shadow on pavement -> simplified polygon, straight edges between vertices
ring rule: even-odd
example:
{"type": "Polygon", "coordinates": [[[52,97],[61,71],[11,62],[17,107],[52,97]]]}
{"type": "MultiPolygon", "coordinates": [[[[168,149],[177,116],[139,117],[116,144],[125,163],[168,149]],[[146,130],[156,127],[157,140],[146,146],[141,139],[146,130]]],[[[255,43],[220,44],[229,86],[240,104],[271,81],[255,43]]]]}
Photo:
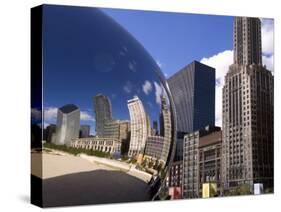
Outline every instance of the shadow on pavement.
{"type": "Polygon", "coordinates": [[[144,182],[123,172],[118,171],[96,170],[95,171],[76,173],[51,178],[43,180],[43,207],[70,206],[79,205],[94,204],[117,203],[145,201],[152,200],[149,190],[149,186],[144,182]]]}

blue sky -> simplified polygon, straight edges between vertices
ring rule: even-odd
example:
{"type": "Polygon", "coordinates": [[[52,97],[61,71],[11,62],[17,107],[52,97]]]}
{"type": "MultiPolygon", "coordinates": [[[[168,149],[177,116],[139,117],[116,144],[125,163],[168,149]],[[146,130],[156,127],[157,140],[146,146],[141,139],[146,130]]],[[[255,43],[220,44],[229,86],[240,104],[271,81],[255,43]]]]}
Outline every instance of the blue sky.
{"type": "MultiPolygon", "coordinates": [[[[114,62],[106,55],[95,57],[93,51],[103,52],[103,47],[108,48],[110,43],[119,42],[127,43],[127,41],[108,32],[105,39],[97,31],[92,22],[99,21],[97,17],[92,16],[94,8],[68,7],[61,11],[54,8],[45,13],[44,25],[45,29],[43,38],[45,47],[44,58],[44,105],[45,124],[56,123],[57,108],[69,103],[77,104],[81,111],[81,124],[91,124],[91,132],[94,132],[94,117],[92,97],[98,92],[101,87],[106,88],[105,78],[95,79],[95,86],[90,74],[92,68],[103,69],[105,74],[114,66],[114,62]],[[102,44],[95,44],[93,38],[104,39],[109,41],[102,44]]],[[[216,16],[180,13],[111,9],[100,9],[106,14],[112,18],[133,36],[149,53],[159,66],[167,78],[194,60],[199,61],[216,68],[216,76],[218,83],[216,89],[216,124],[221,127],[221,92],[224,76],[233,59],[232,43],[233,17],[227,16],[216,16]]],[[[125,96],[122,103],[125,108],[124,101],[131,98],[134,93],[140,95],[142,86],[146,85],[151,96],[143,95],[148,105],[152,105],[152,91],[157,92],[158,86],[154,79],[148,80],[139,75],[140,83],[134,92],[133,88],[137,85],[127,80],[123,86],[123,97],[125,92],[125,96]]],[[[264,63],[273,71],[273,20],[264,20],[262,27],[263,37],[264,63]]],[[[106,89],[102,91],[110,97],[113,105],[120,105],[120,99],[117,92],[111,93],[106,89]]],[[[128,119],[128,115],[121,111],[113,111],[113,116],[128,119]]],[[[122,73],[114,77],[114,82],[109,85],[122,83],[122,73]]],[[[140,66],[141,62],[136,65],[134,59],[129,58],[129,68],[140,66]]],[[[100,29],[107,33],[106,29],[101,22],[100,29]]],[[[132,57],[143,58],[139,55],[132,55],[132,57]]],[[[154,67],[153,62],[149,61],[154,67]]]]}
{"type": "Polygon", "coordinates": [[[170,76],[177,71],[194,60],[200,61],[203,57],[209,57],[217,53],[228,49],[232,49],[232,27],[233,17],[204,15],[182,13],[162,12],[141,11],[131,10],[103,9],[104,12],[113,18],[130,32],[148,51],[160,65],[162,70],[166,76],[170,76]]]}

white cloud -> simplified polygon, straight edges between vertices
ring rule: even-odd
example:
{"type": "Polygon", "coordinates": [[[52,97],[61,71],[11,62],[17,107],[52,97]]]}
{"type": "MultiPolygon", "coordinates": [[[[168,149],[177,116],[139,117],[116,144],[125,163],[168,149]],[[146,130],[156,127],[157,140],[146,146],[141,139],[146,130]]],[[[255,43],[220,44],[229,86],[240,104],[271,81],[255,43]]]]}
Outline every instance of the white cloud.
{"type": "Polygon", "coordinates": [[[151,81],[146,80],[143,85],[142,88],[143,88],[143,92],[147,95],[152,91],[152,86],[150,82],[151,81]]]}
{"type": "Polygon", "coordinates": [[[163,93],[163,90],[161,86],[156,82],[154,82],[155,89],[155,93],[156,101],[160,106],[161,104],[161,98],[160,98],[163,93]]]}
{"type": "Polygon", "coordinates": [[[266,67],[267,69],[273,72],[274,70],[274,62],[273,58],[274,60],[274,55],[270,55],[270,56],[263,55],[262,58],[263,63],[266,67]]]}
{"type": "Polygon", "coordinates": [[[128,63],[128,67],[132,72],[136,72],[136,62],[137,61],[133,60],[128,63]]]}
{"type": "Polygon", "coordinates": [[[80,120],[85,121],[94,121],[94,118],[89,112],[85,111],[80,111],[80,120]]]}
{"type": "Polygon", "coordinates": [[[44,109],[44,120],[47,122],[55,122],[57,117],[57,112],[58,108],[56,107],[48,107],[44,109]]]}
{"type": "Polygon", "coordinates": [[[263,52],[262,60],[264,65],[266,65],[267,69],[273,72],[274,70],[274,28],[274,23],[273,19],[267,19],[263,18],[262,20],[261,18],[262,25],[261,29],[262,33],[262,54],[263,52]]]}
{"type": "Polygon", "coordinates": [[[270,55],[272,55],[274,52],[274,23],[273,19],[261,19],[262,24],[261,28],[262,34],[262,50],[263,54],[270,55]]]}
{"type": "MultiPolygon", "coordinates": [[[[55,124],[57,120],[57,114],[58,108],[56,107],[46,107],[44,110],[44,127],[46,127],[51,124],[55,124]]],[[[80,111],[80,120],[83,121],[95,121],[93,116],[87,111],[80,111]]]]}
{"type": "Polygon", "coordinates": [[[224,77],[226,74],[230,65],[233,63],[233,51],[231,50],[226,50],[224,51],[219,53],[215,55],[208,58],[203,58],[200,62],[212,67],[216,69],[216,92],[215,115],[216,119],[215,119],[217,127],[218,126],[222,126],[222,89],[224,82],[224,77]]]}
{"type": "Polygon", "coordinates": [[[224,51],[219,53],[208,58],[202,58],[200,62],[207,65],[212,67],[216,69],[216,78],[217,86],[222,86],[224,82],[224,77],[228,70],[229,64],[230,66],[233,62],[233,51],[231,50],[226,50],[224,51]]]}
{"type": "Polygon", "coordinates": [[[51,123],[45,122],[42,124],[44,125],[44,129],[48,127],[50,124],[51,123]]]}
{"type": "Polygon", "coordinates": [[[161,68],[163,67],[163,64],[158,60],[156,60],[157,65],[161,68]]]}
{"type": "Polygon", "coordinates": [[[132,91],[133,86],[131,82],[129,81],[128,80],[124,86],[123,85],[123,90],[127,93],[131,93],[132,91]]]}
{"type": "Polygon", "coordinates": [[[40,120],[41,118],[41,111],[35,108],[32,108],[31,111],[31,115],[33,119],[40,120]]]}

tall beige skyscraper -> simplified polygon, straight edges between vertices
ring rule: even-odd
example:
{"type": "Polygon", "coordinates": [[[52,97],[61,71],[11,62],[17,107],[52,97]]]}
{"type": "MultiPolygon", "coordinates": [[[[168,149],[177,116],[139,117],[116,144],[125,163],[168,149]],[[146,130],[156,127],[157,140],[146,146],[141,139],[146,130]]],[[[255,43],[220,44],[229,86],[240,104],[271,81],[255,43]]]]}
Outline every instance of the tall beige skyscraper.
{"type": "Polygon", "coordinates": [[[133,97],[135,98],[128,100],[128,107],[130,116],[131,126],[131,135],[129,151],[129,156],[132,156],[137,155],[141,153],[143,154],[147,137],[150,130],[149,118],[146,113],[143,105],[141,100],[136,96],[133,97]]]}
{"type": "Polygon", "coordinates": [[[250,184],[252,189],[254,183],[263,183],[264,188],[273,188],[273,87],[273,74],[262,65],[261,32],[261,20],[257,18],[238,17],[234,19],[234,34],[233,38],[234,48],[234,63],[229,68],[228,72],[225,77],[225,83],[223,89],[223,133],[222,156],[222,179],[225,190],[243,184],[250,184]]]}

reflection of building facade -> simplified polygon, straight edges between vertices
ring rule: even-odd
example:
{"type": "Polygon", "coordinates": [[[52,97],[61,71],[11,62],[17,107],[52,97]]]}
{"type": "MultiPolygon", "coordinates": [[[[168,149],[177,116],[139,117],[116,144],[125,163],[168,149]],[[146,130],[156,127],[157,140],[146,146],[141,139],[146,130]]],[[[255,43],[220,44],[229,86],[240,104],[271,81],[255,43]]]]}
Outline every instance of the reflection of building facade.
{"type": "Polygon", "coordinates": [[[223,88],[223,162],[222,178],[226,189],[242,184],[247,183],[252,187],[254,183],[262,183],[267,187],[273,187],[273,91],[274,85],[272,73],[262,66],[261,41],[261,21],[257,18],[236,17],[234,21],[234,63],[229,67],[229,71],[225,77],[225,84],[223,88]]]}
{"type": "Polygon", "coordinates": [[[158,125],[157,121],[153,121],[152,134],[153,135],[159,135],[158,125]]]}
{"type": "Polygon", "coordinates": [[[198,62],[194,61],[176,73],[168,79],[168,82],[175,105],[176,109],[177,117],[177,131],[186,132],[193,132],[204,127],[208,125],[214,125],[215,121],[215,69],[198,62]]]}
{"type": "Polygon", "coordinates": [[[112,120],[107,122],[106,121],[104,128],[104,137],[107,138],[113,138],[117,139],[121,142],[121,146],[122,152],[121,150],[122,155],[126,154],[128,153],[130,138],[130,122],[126,120],[112,120]]]}
{"type": "Polygon", "coordinates": [[[80,122],[80,112],[79,108],[75,105],[71,104],[68,104],[58,109],[57,118],[57,126],[56,130],[55,143],[59,145],[65,145],[63,144],[69,145],[72,139],[78,138],[79,136],[80,122]]]}
{"type": "Polygon", "coordinates": [[[81,125],[80,127],[80,131],[79,136],[80,138],[84,138],[89,137],[90,133],[90,126],[88,125],[81,125]]]}
{"type": "Polygon", "coordinates": [[[129,151],[129,156],[137,155],[141,153],[142,155],[144,150],[146,141],[148,134],[149,129],[148,128],[149,124],[147,123],[148,121],[147,115],[144,109],[144,107],[140,99],[136,96],[134,96],[134,98],[130,100],[128,100],[128,107],[130,116],[131,126],[131,135],[129,151]]]}
{"type": "Polygon", "coordinates": [[[161,96],[161,104],[160,123],[160,136],[163,136],[164,138],[164,142],[163,147],[162,154],[161,158],[165,161],[167,161],[167,157],[168,158],[171,141],[172,135],[171,120],[171,116],[166,100],[164,96],[161,96]]]}
{"type": "MultiPolygon", "coordinates": [[[[207,126],[205,129],[199,130],[184,136],[183,169],[183,198],[199,198],[200,196],[201,183],[202,183],[206,180],[219,180],[220,166],[220,150],[216,150],[221,147],[216,145],[221,141],[221,133],[219,127],[211,127],[207,126]],[[200,160],[200,155],[202,157],[200,160]]],[[[220,181],[215,181],[215,182],[220,184],[220,181]]]]}
{"type": "Polygon", "coordinates": [[[75,139],[71,142],[71,146],[76,148],[91,149],[97,151],[99,151],[109,153],[111,154],[118,153],[121,151],[121,144],[118,139],[112,138],[106,138],[94,137],[91,137],[87,138],[79,138],[75,139]]]}
{"type": "Polygon", "coordinates": [[[103,137],[105,137],[118,138],[119,136],[119,120],[109,120],[104,123],[103,133],[103,137]]]}
{"type": "Polygon", "coordinates": [[[152,158],[157,160],[161,160],[165,162],[166,162],[166,159],[163,154],[163,150],[165,141],[165,138],[161,136],[148,136],[146,141],[145,154],[147,156],[152,157],[152,158]]]}
{"type": "Polygon", "coordinates": [[[112,111],[110,99],[106,96],[101,94],[99,94],[94,97],[95,116],[96,120],[96,135],[102,137],[104,136],[104,129],[106,122],[112,120],[112,111]]]}
{"type": "Polygon", "coordinates": [[[51,143],[52,142],[52,138],[54,135],[56,131],[56,125],[54,124],[49,124],[51,125],[47,126],[45,131],[46,135],[46,141],[47,143],[51,143]]]}

